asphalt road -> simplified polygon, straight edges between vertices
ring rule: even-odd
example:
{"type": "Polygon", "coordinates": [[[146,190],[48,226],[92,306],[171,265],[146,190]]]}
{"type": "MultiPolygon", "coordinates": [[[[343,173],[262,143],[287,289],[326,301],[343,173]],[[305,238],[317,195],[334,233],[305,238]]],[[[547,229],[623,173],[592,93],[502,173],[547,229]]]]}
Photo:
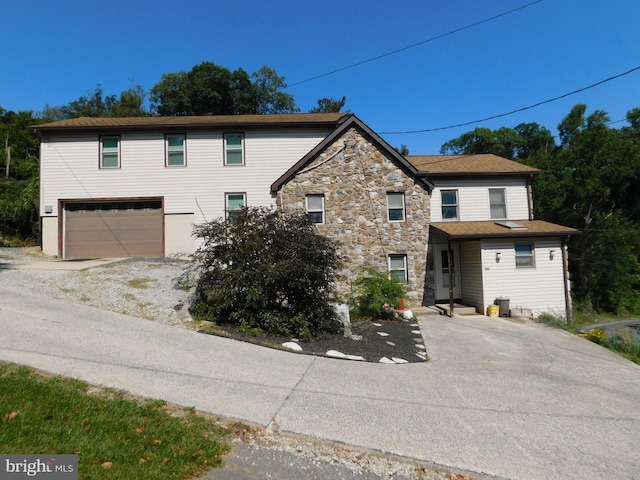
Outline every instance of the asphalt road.
{"type": "Polygon", "coordinates": [[[390,365],[320,358],[267,349],[75,304],[46,299],[0,286],[0,360],[15,362],[152,397],[256,424],[270,430],[299,434],[468,470],[517,479],[632,479],[640,477],[640,367],[575,335],[533,323],[517,324],[501,318],[424,316],[419,320],[431,362],[390,365]]]}

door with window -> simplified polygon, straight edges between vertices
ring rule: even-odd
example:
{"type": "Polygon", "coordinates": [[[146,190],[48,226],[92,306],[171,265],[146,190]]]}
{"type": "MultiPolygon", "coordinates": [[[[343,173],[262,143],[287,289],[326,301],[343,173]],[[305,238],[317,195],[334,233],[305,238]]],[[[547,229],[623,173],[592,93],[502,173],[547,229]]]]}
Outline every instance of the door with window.
{"type": "Polygon", "coordinates": [[[461,298],[460,278],[459,267],[459,254],[457,245],[452,245],[451,258],[448,254],[448,249],[446,245],[440,245],[436,247],[436,279],[437,283],[436,296],[436,300],[442,300],[449,299],[449,293],[450,277],[453,282],[453,298],[461,298]]]}

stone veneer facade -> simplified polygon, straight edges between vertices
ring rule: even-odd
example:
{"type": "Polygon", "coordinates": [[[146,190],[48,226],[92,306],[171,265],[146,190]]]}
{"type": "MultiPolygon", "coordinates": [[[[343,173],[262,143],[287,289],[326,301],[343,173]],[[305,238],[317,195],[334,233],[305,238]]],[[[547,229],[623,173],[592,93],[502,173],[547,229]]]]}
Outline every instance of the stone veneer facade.
{"type": "Polygon", "coordinates": [[[317,225],[319,231],[337,243],[338,251],[344,261],[343,282],[338,286],[343,301],[347,301],[351,288],[351,284],[361,273],[361,266],[368,266],[380,271],[388,271],[390,254],[406,254],[408,283],[406,289],[411,305],[416,306],[422,305],[425,282],[430,211],[430,193],[425,185],[418,179],[413,177],[392,159],[391,155],[358,128],[354,127],[348,129],[278,190],[278,205],[285,211],[304,210],[306,194],[323,194],[325,203],[325,223],[317,225]],[[404,192],[405,206],[405,220],[401,222],[388,222],[387,197],[388,192],[404,192]]]}

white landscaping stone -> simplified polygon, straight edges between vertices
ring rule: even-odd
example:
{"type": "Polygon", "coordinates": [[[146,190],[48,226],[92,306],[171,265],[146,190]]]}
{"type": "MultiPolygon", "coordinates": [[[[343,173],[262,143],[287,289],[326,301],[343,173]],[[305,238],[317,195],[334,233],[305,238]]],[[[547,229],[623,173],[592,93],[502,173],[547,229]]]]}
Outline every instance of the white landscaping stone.
{"type": "Polygon", "coordinates": [[[330,350],[326,352],[326,356],[336,358],[346,358],[346,356],[344,353],[334,350],[330,350]]]}
{"type": "Polygon", "coordinates": [[[389,334],[384,332],[375,332],[379,335],[383,337],[389,336],[389,334]]]}
{"type": "Polygon", "coordinates": [[[345,358],[350,360],[363,361],[365,360],[364,357],[355,355],[345,355],[345,358]]]}
{"type": "Polygon", "coordinates": [[[401,364],[408,363],[408,361],[404,359],[396,357],[392,357],[392,361],[398,364],[401,364]]]}
{"type": "Polygon", "coordinates": [[[388,341],[386,341],[387,344],[391,346],[394,346],[395,348],[396,344],[395,343],[388,341]]]}
{"type": "Polygon", "coordinates": [[[394,361],[389,359],[386,357],[382,357],[379,361],[379,363],[390,364],[395,364],[395,362],[394,361]]]}
{"type": "Polygon", "coordinates": [[[415,323],[410,324],[411,327],[419,327],[419,324],[415,323]]]}
{"type": "Polygon", "coordinates": [[[403,315],[405,319],[409,320],[413,318],[413,312],[410,310],[404,310],[403,315]]]}
{"type": "Polygon", "coordinates": [[[291,350],[298,351],[302,351],[302,348],[297,343],[293,342],[286,342],[281,345],[291,350]]]}
{"type": "Polygon", "coordinates": [[[379,323],[375,323],[374,321],[373,325],[377,327],[379,327],[383,325],[379,323]]]}
{"type": "Polygon", "coordinates": [[[421,333],[421,331],[419,330],[412,330],[411,333],[418,335],[422,334],[421,333]]]}
{"type": "Polygon", "coordinates": [[[420,344],[416,344],[416,348],[424,350],[426,350],[426,347],[425,346],[420,344]]]}

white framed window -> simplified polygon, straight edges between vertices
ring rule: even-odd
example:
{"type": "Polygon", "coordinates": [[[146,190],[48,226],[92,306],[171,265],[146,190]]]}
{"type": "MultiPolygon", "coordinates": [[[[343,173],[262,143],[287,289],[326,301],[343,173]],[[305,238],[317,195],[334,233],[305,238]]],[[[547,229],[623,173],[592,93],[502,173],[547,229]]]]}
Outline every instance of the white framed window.
{"type": "Polygon", "coordinates": [[[403,192],[398,193],[387,192],[387,199],[388,221],[391,222],[401,222],[405,220],[405,200],[403,192]]]}
{"type": "Polygon", "coordinates": [[[516,243],[515,246],[515,260],[516,268],[534,268],[535,266],[534,245],[531,243],[516,243]]]}
{"type": "Polygon", "coordinates": [[[240,133],[230,133],[224,135],[225,152],[224,163],[226,165],[244,165],[244,136],[240,133]]]}
{"type": "Polygon", "coordinates": [[[507,219],[506,201],[505,188],[489,188],[490,214],[490,219],[507,219]]]}
{"type": "Polygon", "coordinates": [[[404,254],[390,254],[388,257],[389,271],[391,276],[396,278],[399,282],[406,283],[407,281],[407,256],[404,254]]]}
{"type": "Polygon", "coordinates": [[[186,134],[169,134],[165,136],[165,145],[166,157],[165,162],[166,166],[186,166],[186,134]]]}
{"type": "Polygon", "coordinates": [[[225,193],[225,203],[226,219],[229,221],[235,221],[242,210],[246,205],[246,193],[225,193]]]}
{"type": "Polygon", "coordinates": [[[455,220],[459,219],[458,190],[441,190],[441,198],[442,220],[455,220]]]}
{"type": "Polygon", "coordinates": [[[105,136],[100,138],[100,168],[108,169],[109,168],[120,168],[120,136],[105,136]]]}
{"type": "Polygon", "coordinates": [[[310,218],[313,223],[318,224],[325,224],[325,201],[323,194],[310,194],[305,196],[306,211],[310,218]]]}

